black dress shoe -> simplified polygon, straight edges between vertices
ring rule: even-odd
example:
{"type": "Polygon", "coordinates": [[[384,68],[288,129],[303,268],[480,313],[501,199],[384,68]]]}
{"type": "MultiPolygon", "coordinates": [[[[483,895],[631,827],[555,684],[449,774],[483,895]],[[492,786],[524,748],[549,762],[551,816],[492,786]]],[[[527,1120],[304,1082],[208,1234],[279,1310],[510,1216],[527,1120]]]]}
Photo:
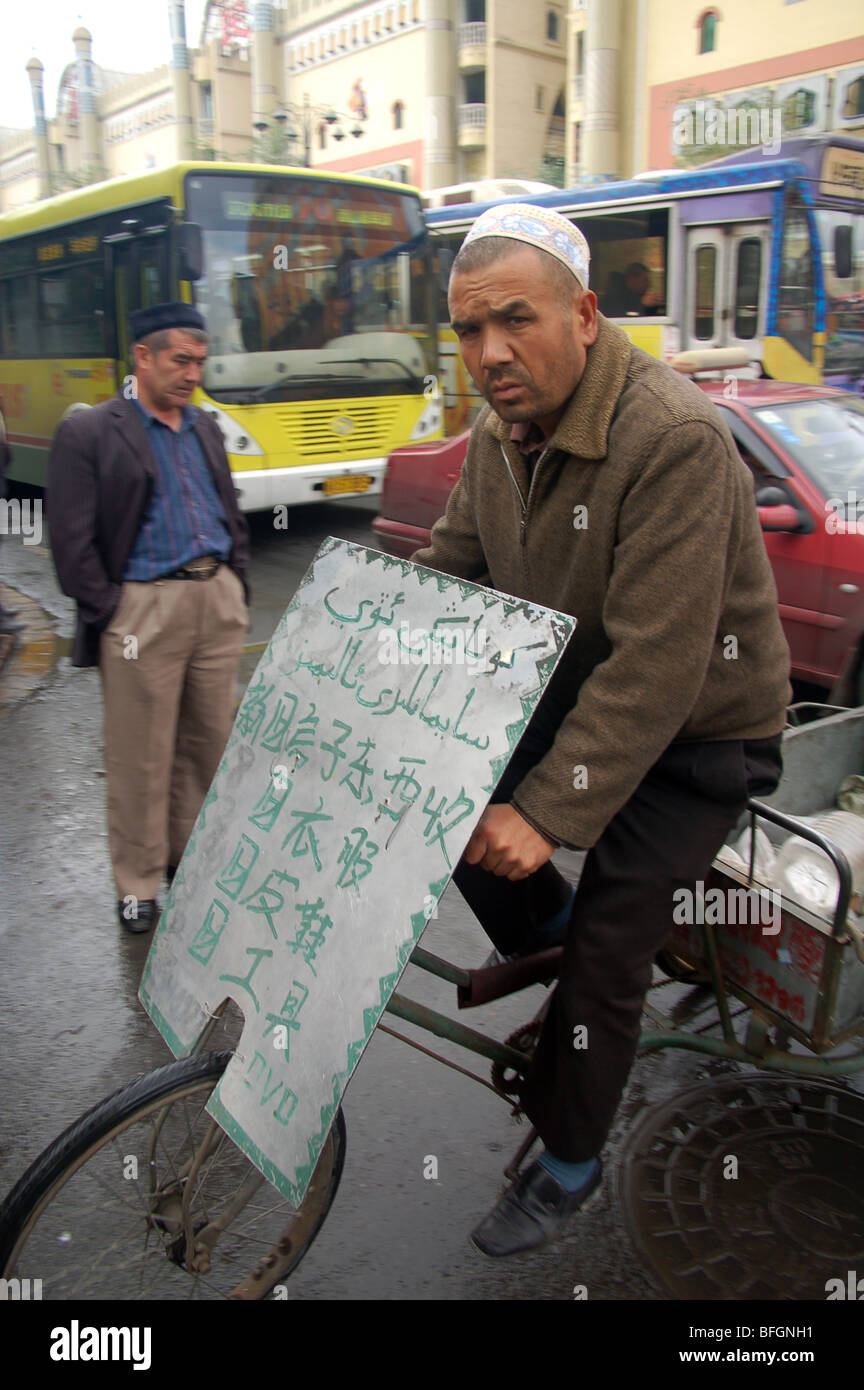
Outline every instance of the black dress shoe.
{"type": "Polygon", "coordinates": [[[536,1161],[528,1167],[485,1219],[472,1233],[471,1242],[484,1254],[495,1257],[506,1256],[538,1247],[560,1232],[570,1216],[586,1206],[602,1181],[602,1163],[598,1158],[595,1172],[577,1191],[570,1193],[536,1161]]]}
{"type": "Polygon", "coordinates": [[[138,900],[137,904],[133,903],[127,904],[125,900],[118,900],[117,904],[118,918],[120,924],[132,933],[143,933],[149,931],[156,925],[159,915],[158,903],[154,900],[138,900]]]}

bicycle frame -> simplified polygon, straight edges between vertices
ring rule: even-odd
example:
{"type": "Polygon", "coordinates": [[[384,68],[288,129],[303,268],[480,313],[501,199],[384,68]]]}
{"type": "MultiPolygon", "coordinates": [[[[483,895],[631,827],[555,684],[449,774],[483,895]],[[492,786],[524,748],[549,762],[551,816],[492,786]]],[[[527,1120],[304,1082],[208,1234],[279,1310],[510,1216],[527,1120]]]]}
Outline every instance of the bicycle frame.
{"type": "MultiPolygon", "coordinates": [[[[807,1046],[807,1035],[789,1025],[738,987],[729,988],[722,971],[715,926],[705,923],[703,928],[710,982],[718,1011],[722,1037],[718,1038],[685,1031],[647,1001],[642,1010],[654,1027],[640,1033],[638,1048],[640,1054],[669,1047],[690,1050],[793,1076],[833,1078],[852,1074],[864,1068],[864,1048],[841,1057],[799,1056],[785,1049],[793,1033],[807,1046]],[[735,997],[751,1010],[745,1042],[741,1043],[736,1036],[729,1002],[735,997]],[[771,1043],[768,1030],[775,1028],[777,1044],[771,1043]]],[[[494,1039],[402,994],[393,993],[386,1007],[386,1012],[493,1062],[493,1079],[497,1068],[499,1083],[491,1082],[404,1034],[379,1023],[379,1028],[449,1067],[479,1082],[512,1104],[517,1088],[501,1080],[508,1073],[523,1074],[531,1058],[531,1046],[524,1050],[494,1039]]],[[[563,952],[560,947],[505,965],[465,970],[417,945],[409,961],[420,969],[457,986],[459,1008],[474,1007],[508,995],[539,982],[551,983],[557,976],[563,952]]],[[[838,872],[840,886],[832,923],[832,941],[847,942],[846,927],[852,889],[851,872],[845,856],[820,834],[795,819],[752,799],[748,804],[752,831],[760,816],[814,843],[828,855],[838,872]]],[[[522,1032],[526,1038],[541,1021],[549,1000],[522,1032]]],[[[507,1171],[510,1176],[533,1141],[533,1133],[507,1171]]],[[[753,883],[753,856],[751,852],[749,883],[753,883]]]]}

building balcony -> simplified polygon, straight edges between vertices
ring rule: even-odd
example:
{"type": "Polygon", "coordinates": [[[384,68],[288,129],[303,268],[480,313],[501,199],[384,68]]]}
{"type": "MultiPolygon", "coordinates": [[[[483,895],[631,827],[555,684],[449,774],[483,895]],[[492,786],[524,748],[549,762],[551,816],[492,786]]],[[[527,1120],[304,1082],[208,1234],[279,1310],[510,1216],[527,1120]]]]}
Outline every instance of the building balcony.
{"type": "Polygon", "coordinates": [[[487,25],[484,21],[459,25],[457,29],[457,41],[458,67],[461,74],[486,68],[487,25]]]}
{"type": "Polygon", "coordinates": [[[474,148],[485,146],[486,140],[487,107],[485,103],[461,104],[458,109],[459,123],[458,141],[460,148],[474,148]]]}

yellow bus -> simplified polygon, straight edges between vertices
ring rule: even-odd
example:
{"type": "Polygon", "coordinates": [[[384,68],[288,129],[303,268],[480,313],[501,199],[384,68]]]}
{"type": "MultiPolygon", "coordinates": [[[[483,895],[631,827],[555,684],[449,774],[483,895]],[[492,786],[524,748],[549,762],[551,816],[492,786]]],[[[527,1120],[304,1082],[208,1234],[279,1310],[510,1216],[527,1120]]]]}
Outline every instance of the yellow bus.
{"type": "Polygon", "coordinates": [[[201,309],[209,330],[209,356],[196,403],[219,422],[244,511],[379,491],[389,452],[399,445],[441,436],[443,416],[436,383],[435,307],[426,230],[418,191],[382,181],[338,174],[255,165],[187,162],[86,187],[0,217],[0,421],[13,451],[12,478],[43,486],[52,433],[66,413],[94,406],[120,390],[130,369],[129,315],[134,309],[180,298],[201,309]]]}

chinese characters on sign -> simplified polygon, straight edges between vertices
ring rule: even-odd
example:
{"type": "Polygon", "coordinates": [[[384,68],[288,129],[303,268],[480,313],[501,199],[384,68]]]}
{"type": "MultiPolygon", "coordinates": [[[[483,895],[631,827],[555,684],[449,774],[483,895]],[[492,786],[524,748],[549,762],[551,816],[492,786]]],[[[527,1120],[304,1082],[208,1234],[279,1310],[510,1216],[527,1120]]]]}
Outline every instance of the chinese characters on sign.
{"type": "Polygon", "coordinates": [[[207,1108],[288,1200],[301,1201],[341,1095],[420,934],[533,711],[574,627],[573,619],[332,538],[323,544],[286,612],[245,694],[226,750],[179,868],[145,969],[140,998],[176,1055],[188,1055],[216,1007],[230,995],[246,1019],[241,1043],[207,1108]]]}

